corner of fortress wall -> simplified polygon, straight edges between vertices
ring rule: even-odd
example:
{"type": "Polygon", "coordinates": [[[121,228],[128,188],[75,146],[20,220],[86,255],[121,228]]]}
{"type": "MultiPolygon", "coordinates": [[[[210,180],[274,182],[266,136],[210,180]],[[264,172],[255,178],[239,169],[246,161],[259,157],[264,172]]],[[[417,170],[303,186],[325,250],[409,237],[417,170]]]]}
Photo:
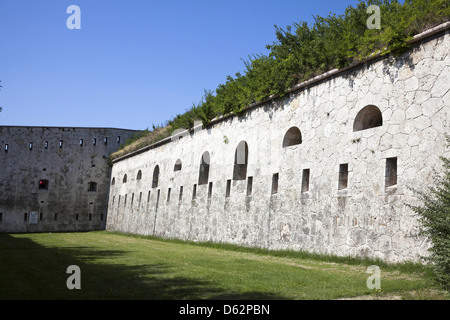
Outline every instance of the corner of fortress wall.
{"type": "Polygon", "coordinates": [[[243,115],[224,118],[199,131],[192,132],[185,137],[134,153],[113,162],[106,229],[124,232],[195,241],[210,241],[273,249],[294,249],[327,254],[379,258],[391,262],[417,260],[420,255],[426,255],[430,244],[427,239],[417,236],[419,224],[407,204],[419,204],[413,189],[425,190],[433,184],[435,173],[443,169],[439,156],[449,156],[445,137],[450,125],[450,44],[448,28],[446,32],[416,42],[410,51],[395,59],[388,58],[371,60],[302,87],[283,98],[274,99],[246,111],[243,115]],[[236,164],[238,145],[245,146],[243,161],[236,164]],[[208,164],[201,159],[208,152],[208,164]]]}

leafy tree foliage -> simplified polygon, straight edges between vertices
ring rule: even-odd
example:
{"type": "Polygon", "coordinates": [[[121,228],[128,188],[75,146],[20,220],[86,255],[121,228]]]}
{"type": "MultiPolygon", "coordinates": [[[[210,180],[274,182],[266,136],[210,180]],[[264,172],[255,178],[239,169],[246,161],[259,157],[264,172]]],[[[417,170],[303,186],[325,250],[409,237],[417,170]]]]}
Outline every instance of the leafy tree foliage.
{"type": "MultiPolygon", "coordinates": [[[[444,169],[444,176],[436,179],[435,187],[432,187],[428,193],[418,192],[422,205],[420,206],[413,206],[409,205],[415,213],[419,216],[419,220],[422,226],[420,234],[425,235],[431,240],[432,246],[430,249],[430,256],[426,258],[431,263],[436,279],[446,290],[450,290],[450,159],[442,157],[444,169]]],[[[447,139],[450,147],[450,138],[447,139]]]]}
{"type": "Polygon", "coordinates": [[[330,14],[325,17],[315,16],[312,26],[302,20],[284,29],[275,25],[276,42],[266,46],[270,53],[250,56],[245,62],[245,74],[238,73],[234,76],[228,76],[225,83],[218,86],[214,92],[207,90],[200,103],[193,106],[183,114],[179,114],[167,123],[169,129],[168,134],[177,129],[188,129],[192,127],[195,120],[201,120],[205,125],[215,117],[232,113],[239,114],[246,107],[253,103],[264,100],[271,96],[282,96],[297,83],[336,68],[342,68],[369,57],[375,53],[383,55],[400,53],[408,47],[408,41],[416,34],[450,19],[450,2],[446,0],[406,0],[402,5],[396,0],[361,0],[355,7],[349,6],[343,15],[330,14]],[[376,5],[380,7],[381,29],[368,29],[366,20],[372,15],[366,12],[369,5],[376,5]]]}

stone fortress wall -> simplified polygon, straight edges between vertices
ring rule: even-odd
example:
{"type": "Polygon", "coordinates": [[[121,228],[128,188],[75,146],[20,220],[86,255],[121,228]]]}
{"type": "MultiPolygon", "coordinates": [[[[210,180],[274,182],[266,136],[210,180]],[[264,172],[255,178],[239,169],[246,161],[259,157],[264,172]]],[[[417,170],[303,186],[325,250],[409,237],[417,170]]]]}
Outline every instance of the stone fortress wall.
{"type": "Polygon", "coordinates": [[[119,145],[137,132],[132,130],[105,128],[84,128],[0,126],[0,232],[43,232],[99,230],[105,228],[111,169],[108,156],[118,149],[119,145]]]}
{"type": "Polygon", "coordinates": [[[429,244],[425,239],[413,235],[418,229],[416,218],[406,204],[417,204],[417,199],[410,187],[424,190],[433,184],[435,171],[443,168],[439,156],[449,156],[444,135],[450,131],[450,39],[448,25],[442,32],[417,39],[410,51],[395,59],[376,58],[340,71],[334,71],[300,85],[284,97],[272,99],[248,108],[242,115],[222,117],[204,128],[197,128],[179,139],[170,138],[113,161],[106,229],[124,232],[195,241],[211,241],[274,249],[303,250],[328,254],[371,257],[393,262],[418,259],[418,255],[426,255],[429,244]]]}

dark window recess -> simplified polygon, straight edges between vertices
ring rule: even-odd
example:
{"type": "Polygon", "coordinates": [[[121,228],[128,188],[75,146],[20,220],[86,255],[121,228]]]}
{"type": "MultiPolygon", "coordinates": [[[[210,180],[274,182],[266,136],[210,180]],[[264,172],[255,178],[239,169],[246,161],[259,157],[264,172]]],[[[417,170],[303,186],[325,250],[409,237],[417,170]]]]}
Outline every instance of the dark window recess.
{"type": "Polygon", "coordinates": [[[194,183],[193,190],[192,199],[196,199],[197,187],[196,183],[195,185],[194,183]]]}
{"type": "Polygon", "coordinates": [[[78,221],[79,219],[79,214],[76,214],[75,220],[78,221]]]}
{"type": "Polygon", "coordinates": [[[379,108],[373,105],[368,105],[360,110],[357,115],[354,121],[353,128],[353,132],[364,130],[375,127],[382,126],[383,122],[382,118],[382,114],[379,108]]]}
{"type": "Polygon", "coordinates": [[[303,169],[302,180],[302,184],[301,191],[304,192],[308,192],[309,190],[310,173],[310,169],[303,169]]]}
{"type": "Polygon", "coordinates": [[[209,152],[206,152],[202,155],[201,162],[199,169],[199,179],[198,184],[200,185],[209,183],[208,182],[209,177],[210,161],[210,157],[209,152]]]}
{"type": "Polygon", "coordinates": [[[387,158],[386,161],[385,180],[385,186],[387,187],[392,186],[397,184],[397,159],[398,158],[395,157],[391,158],[387,158]]]}
{"type": "Polygon", "coordinates": [[[183,196],[183,186],[180,186],[179,199],[179,201],[181,201],[183,196]]]}
{"type": "Polygon", "coordinates": [[[5,152],[8,152],[9,147],[8,144],[5,144],[5,152]]]}
{"type": "Polygon", "coordinates": [[[339,171],[339,177],[338,190],[346,189],[348,186],[348,164],[340,164],[339,171]]]}
{"type": "Polygon", "coordinates": [[[81,147],[82,145],[83,147],[83,139],[80,139],[79,143],[81,147]]]}
{"type": "Polygon", "coordinates": [[[137,174],[137,175],[136,179],[139,180],[142,178],[142,172],[140,169],[137,174]]]}
{"type": "Polygon", "coordinates": [[[28,219],[28,213],[24,213],[24,221],[27,221],[28,219]]]}
{"type": "Polygon", "coordinates": [[[96,143],[96,138],[93,138],[93,144],[95,147],[96,143]]]}
{"type": "Polygon", "coordinates": [[[180,159],[178,159],[175,164],[174,167],[174,171],[180,171],[182,168],[182,163],[180,159]]]}
{"type": "Polygon", "coordinates": [[[208,189],[208,198],[209,200],[212,196],[212,194],[213,182],[209,182],[208,189]]]}
{"type": "Polygon", "coordinates": [[[233,180],[245,180],[246,178],[247,173],[248,157],[248,146],[246,142],[245,141],[241,141],[238,145],[235,152],[235,157],[233,171],[233,180]]]}
{"type": "Polygon", "coordinates": [[[158,186],[159,178],[160,170],[159,172],[159,167],[157,164],[153,172],[152,187],[153,188],[157,188],[158,186]]]}
{"type": "Polygon", "coordinates": [[[43,213],[40,213],[40,219],[38,220],[42,221],[43,219],[43,213]]]}
{"type": "Polygon", "coordinates": [[[115,177],[113,177],[111,183],[111,185],[115,185],[115,177]]]}
{"type": "Polygon", "coordinates": [[[123,178],[123,183],[127,183],[127,174],[125,174],[123,178]]]}
{"type": "Polygon", "coordinates": [[[227,198],[230,197],[231,191],[231,179],[229,180],[227,180],[226,187],[226,195],[225,195],[227,198]]]}
{"type": "Polygon", "coordinates": [[[48,149],[48,141],[45,141],[44,144],[44,148],[47,149],[48,149]]]}
{"type": "Polygon", "coordinates": [[[33,148],[33,142],[30,142],[29,145],[29,150],[31,151],[33,148]]]}
{"type": "Polygon", "coordinates": [[[156,204],[156,208],[155,208],[156,210],[156,212],[159,206],[160,193],[160,189],[158,189],[157,194],[156,204]]]}
{"type": "Polygon", "coordinates": [[[295,127],[291,127],[286,133],[284,137],[282,147],[286,147],[301,144],[302,142],[302,137],[299,128],[295,127]]]}
{"type": "Polygon", "coordinates": [[[88,192],[96,192],[97,190],[97,183],[95,182],[89,182],[88,185],[88,192]]]}
{"type": "Polygon", "coordinates": [[[276,173],[274,175],[273,173],[272,182],[272,189],[271,193],[273,194],[277,194],[278,192],[278,185],[279,175],[280,174],[276,173]]]}
{"type": "Polygon", "coordinates": [[[3,217],[3,213],[0,213],[0,222],[2,222],[3,217]]]}
{"type": "Polygon", "coordinates": [[[62,148],[63,146],[63,140],[60,140],[59,143],[59,147],[62,148]]]}
{"type": "Polygon", "coordinates": [[[92,221],[92,214],[89,214],[89,221],[92,221]]]}
{"type": "Polygon", "coordinates": [[[121,137],[119,136],[117,136],[117,143],[120,143],[121,139],[121,137]]]}
{"type": "Polygon", "coordinates": [[[103,221],[104,219],[104,214],[101,214],[100,216],[100,220],[103,221]]]}
{"type": "Polygon", "coordinates": [[[151,201],[150,200],[151,191],[148,191],[147,202],[151,201]]]}
{"type": "Polygon", "coordinates": [[[106,145],[108,142],[108,138],[106,137],[104,137],[104,144],[106,145]]]}
{"type": "Polygon", "coordinates": [[[248,177],[247,180],[247,196],[251,196],[252,194],[252,187],[253,177],[248,177]]]}
{"type": "Polygon", "coordinates": [[[56,222],[58,218],[58,214],[55,213],[54,218],[54,219],[56,222]]]}
{"type": "Polygon", "coordinates": [[[40,180],[39,183],[39,189],[44,190],[48,190],[49,183],[48,180],[40,180]]]}
{"type": "Polygon", "coordinates": [[[168,188],[167,201],[168,203],[170,201],[171,189],[172,188],[168,188]]]}

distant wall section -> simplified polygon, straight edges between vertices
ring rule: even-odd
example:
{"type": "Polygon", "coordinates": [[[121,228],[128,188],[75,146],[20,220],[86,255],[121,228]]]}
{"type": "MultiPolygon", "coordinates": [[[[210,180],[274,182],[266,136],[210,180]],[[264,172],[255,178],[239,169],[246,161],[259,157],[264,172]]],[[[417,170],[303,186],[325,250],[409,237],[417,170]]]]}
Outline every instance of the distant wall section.
{"type": "Polygon", "coordinates": [[[136,133],[132,130],[105,128],[83,128],[0,126],[0,232],[15,232],[82,231],[104,229],[106,221],[108,192],[111,168],[108,162],[110,153],[116,151],[121,143],[136,133]]]}

